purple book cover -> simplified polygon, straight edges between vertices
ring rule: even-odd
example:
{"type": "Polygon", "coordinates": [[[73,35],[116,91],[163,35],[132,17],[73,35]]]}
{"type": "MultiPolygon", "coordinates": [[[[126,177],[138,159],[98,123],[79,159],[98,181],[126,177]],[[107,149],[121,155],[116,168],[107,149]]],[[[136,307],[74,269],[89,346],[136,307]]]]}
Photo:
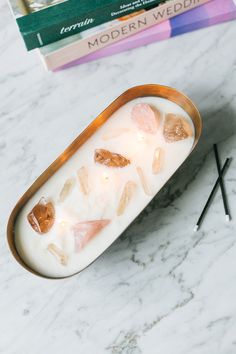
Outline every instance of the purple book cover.
{"type": "Polygon", "coordinates": [[[118,42],[96,52],[74,61],[60,68],[61,70],[72,66],[81,64],[108,56],[116,54],[123,51],[135,48],[158,41],[166,39],[185,33],[216,24],[235,19],[236,17],[236,0],[212,0],[211,2],[196,8],[162,23],[154,26],[119,42],[118,42]]]}

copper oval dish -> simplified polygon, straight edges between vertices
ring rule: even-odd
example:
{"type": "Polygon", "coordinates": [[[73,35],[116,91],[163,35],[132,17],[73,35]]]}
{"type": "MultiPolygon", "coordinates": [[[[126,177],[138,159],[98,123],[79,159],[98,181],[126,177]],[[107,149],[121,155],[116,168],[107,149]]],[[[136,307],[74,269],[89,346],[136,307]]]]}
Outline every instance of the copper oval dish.
{"type": "Polygon", "coordinates": [[[43,275],[30,268],[21,258],[17,250],[15,242],[15,234],[14,230],[16,221],[19,213],[23,207],[40,187],[81,147],[94,133],[94,132],[108,120],[112,114],[118,110],[121,106],[134,99],[147,96],[154,96],[167,99],[175,103],[182,108],[191,117],[195,130],[195,139],[191,152],[198,142],[202,131],[202,121],[198,110],[190,99],[180,92],[170,87],[162,86],[154,84],[148,84],[134,87],[126,91],[121,95],[112,103],[99,115],[94,120],[72,143],[41,175],[22,196],[14,208],[10,216],[7,227],[7,238],[10,249],[14,257],[18,263],[33,274],[46,278],[55,279],[43,275]]]}

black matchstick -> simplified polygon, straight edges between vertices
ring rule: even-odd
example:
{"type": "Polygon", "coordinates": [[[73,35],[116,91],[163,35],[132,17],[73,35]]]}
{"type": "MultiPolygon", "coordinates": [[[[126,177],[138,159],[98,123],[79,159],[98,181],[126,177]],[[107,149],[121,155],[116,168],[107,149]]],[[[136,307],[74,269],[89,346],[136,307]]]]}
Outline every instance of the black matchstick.
{"type": "Polygon", "coordinates": [[[217,145],[218,144],[215,144],[213,145],[215,157],[217,168],[218,173],[219,177],[219,182],[222,196],[225,213],[226,220],[227,222],[230,221],[230,214],[228,205],[227,200],[225,188],[223,178],[222,179],[221,167],[218,150],[217,145]]]}
{"type": "Polygon", "coordinates": [[[220,174],[216,181],[210,194],[207,201],[199,218],[194,228],[195,233],[199,228],[200,227],[203,220],[206,212],[208,208],[209,207],[213,197],[217,189],[220,182],[220,178],[222,178],[222,177],[226,171],[228,167],[230,162],[230,158],[227,158],[223,166],[222,170],[220,170],[221,176],[220,174]]]}

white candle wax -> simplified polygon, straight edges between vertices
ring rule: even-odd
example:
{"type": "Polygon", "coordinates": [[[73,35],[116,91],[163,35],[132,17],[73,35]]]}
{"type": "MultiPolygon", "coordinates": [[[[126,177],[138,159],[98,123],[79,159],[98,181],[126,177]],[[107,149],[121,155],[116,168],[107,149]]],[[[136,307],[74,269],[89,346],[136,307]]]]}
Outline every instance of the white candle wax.
{"type": "Polygon", "coordinates": [[[15,233],[16,247],[21,257],[31,268],[44,275],[52,277],[59,277],[71,275],[85,268],[105,250],[127,227],[150,201],[154,195],[158,192],[186,158],[190,152],[194,141],[194,128],[191,120],[187,113],[176,104],[168,100],[156,97],[146,97],[133,100],[123,106],[113,114],[110,118],[34,195],[23,208],[17,219],[15,233]],[[41,235],[35,232],[27,220],[27,215],[42,197],[52,201],[55,208],[55,223],[49,232],[41,235]],[[149,134],[140,130],[131,118],[131,109],[138,103],[147,103],[161,111],[162,117],[160,125],[156,134],[149,134]],[[165,113],[180,114],[188,120],[193,130],[193,136],[181,141],[167,144],[163,136],[163,122],[165,113]],[[73,227],[76,223],[91,220],[100,220],[101,218],[111,221],[78,252],[75,252],[75,239],[73,231],[73,227]],[[105,149],[122,155],[132,162],[123,168],[112,168],[94,162],[94,149],[105,149]],[[123,214],[118,217],[117,209],[126,181],[133,181],[136,186],[134,193],[123,214]],[[157,174],[153,174],[152,167],[154,152],[156,148],[161,148],[165,153],[163,166],[157,174]],[[88,174],[89,192],[86,196],[81,190],[77,172],[84,165],[88,174]],[[76,184],[63,202],[59,202],[59,196],[65,181],[70,178],[76,178],[76,184]],[[51,243],[55,245],[66,254],[67,265],[61,263],[53,254],[55,248],[49,252],[48,247],[51,243]],[[141,168],[153,195],[148,195],[144,192],[137,167],[141,168]]]}

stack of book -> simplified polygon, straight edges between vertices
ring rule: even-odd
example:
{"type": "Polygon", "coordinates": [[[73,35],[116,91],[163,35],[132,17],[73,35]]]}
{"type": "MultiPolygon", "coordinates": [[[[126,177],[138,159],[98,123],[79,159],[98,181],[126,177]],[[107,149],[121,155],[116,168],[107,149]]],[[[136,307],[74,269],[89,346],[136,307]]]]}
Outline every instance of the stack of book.
{"type": "Polygon", "coordinates": [[[93,60],[125,50],[177,35],[186,32],[213,24],[236,18],[236,2],[231,0],[112,0],[8,0],[22,37],[28,50],[37,49],[46,68],[53,71],[93,60]]]}

